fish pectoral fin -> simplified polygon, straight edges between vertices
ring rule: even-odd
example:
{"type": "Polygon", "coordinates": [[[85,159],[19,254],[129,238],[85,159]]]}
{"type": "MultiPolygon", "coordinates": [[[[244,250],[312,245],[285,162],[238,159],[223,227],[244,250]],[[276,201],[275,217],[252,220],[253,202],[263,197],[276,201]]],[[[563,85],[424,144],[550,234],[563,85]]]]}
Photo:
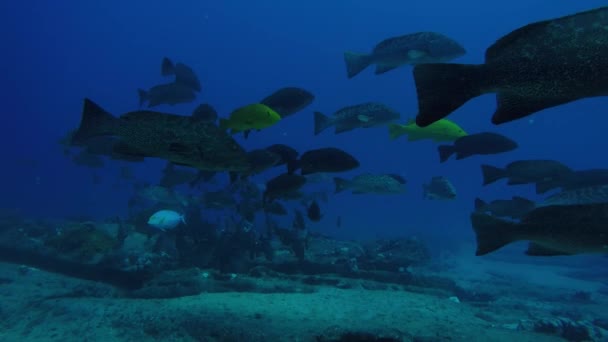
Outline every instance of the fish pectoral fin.
{"type": "Polygon", "coordinates": [[[376,65],[375,74],[382,74],[397,68],[400,65],[382,64],[378,64],[376,65]]]}
{"type": "Polygon", "coordinates": [[[510,93],[498,93],[496,96],[497,108],[492,118],[492,123],[497,124],[501,124],[525,117],[544,109],[564,104],[576,100],[576,98],[545,98],[528,96],[528,97],[510,93]]]}
{"type": "Polygon", "coordinates": [[[533,256],[551,256],[570,255],[571,253],[566,252],[546,247],[539,244],[538,243],[530,242],[526,251],[525,252],[526,255],[533,256]]]}

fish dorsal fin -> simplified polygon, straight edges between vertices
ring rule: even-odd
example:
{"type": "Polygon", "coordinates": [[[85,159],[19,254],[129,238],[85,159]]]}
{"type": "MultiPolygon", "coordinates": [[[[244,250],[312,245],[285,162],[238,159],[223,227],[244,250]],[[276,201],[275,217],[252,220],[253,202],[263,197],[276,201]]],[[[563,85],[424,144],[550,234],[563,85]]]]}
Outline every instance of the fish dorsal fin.
{"type": "Polygon", "coordinates": [[[513,31],[510,33],[500,38],[492,45],[486,50],[485,61],[488,62],[500,57],[504,50],[509,48],[512,45],[516,43],[521,38],[526,38],[530,34],[536,30],[540,30],[544,28],[548,24],[556,19],[553,19],[529,24],[513,31]]]}

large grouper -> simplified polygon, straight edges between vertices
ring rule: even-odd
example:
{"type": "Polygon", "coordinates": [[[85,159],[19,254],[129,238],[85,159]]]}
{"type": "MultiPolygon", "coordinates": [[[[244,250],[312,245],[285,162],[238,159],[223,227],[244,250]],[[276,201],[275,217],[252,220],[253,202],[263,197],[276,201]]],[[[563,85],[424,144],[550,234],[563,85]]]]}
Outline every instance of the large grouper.
{"type": "Polygon", "coordinates": [[[71,144],[76,145],[86,145],[87,141],[93,138],[101,136],[111,136],[116,138],[113,142],[112,150],[116,158],[122,159],[126,156],[151,157],[163,159],[178,165],[188,166],[202,170],[242,172],[249,169],[248,157],[245,151],[230,135],[213,123],[190,116],[186,116],[143,110],[128,112],[118,117],[114,116],[89,99],[85,99],[80,126],[72,137],[71,144]]]}
{"type": "Polygon", "coordinates": [[[471,99],[486,93],[496,93],[497,108],[492,118],[493,124],[500,124],[522,118],[544,109],[561,105],[580,99],[608,95],[608,21],[608,6],[559,18],[533,23],[520,28],[501,38],[486,50],[485,63],[478,65],[456,64],[419,64],[414,67],[413,72],[417,91],[419,111],[415,122],[420,126],[424,127],[447,116],[471,99]]]}

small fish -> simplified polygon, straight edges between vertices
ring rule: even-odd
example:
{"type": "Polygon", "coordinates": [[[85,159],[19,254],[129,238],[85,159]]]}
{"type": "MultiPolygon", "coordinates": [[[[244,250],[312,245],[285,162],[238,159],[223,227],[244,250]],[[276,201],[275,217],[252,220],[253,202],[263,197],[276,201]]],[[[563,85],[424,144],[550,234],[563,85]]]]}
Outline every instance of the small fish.
{"type": "Polygon", "coordinates": [[[381,194],[400,194],[405,193],[406,189],[405,187],[406,181],[404,178],[398,175],[390,174],[377,175],[371,174],[363,174],[353,178],[352,180],[343,179],[338,177],[334,178],[335,190],[335,194],[349,189],[354,194],[366,194],[370,193],[381,194]]]}
{"type": "Polygon", "coordinates": [[[414,141],[428,139],[435,142],[454,141],[461,137],[468,135],[462,128],[455,123],[446,119],[442,119],[428,126],[423,128],[416,125],[414,120],[410,120],[406,125],[391,123],[388,126],[390,139],[393,140],[403,135],[407,135],[408,141],[414,141]]]}
{"type": "Polygon", "coordinates": [[[299,154],[296,150],[286,145],[282,144],[272,144],[264,149],[279,156],[280,160],[276,165],[285,165],[296,160],[299,154]]]}
{"type": "Polygon", "coordinates": [[[458,43],[442,34],[434,32],[418,32],[384,40],[376,45],[371,54],[364,54],[349,52],[344,52],[344,58],[347,70],[347,74],[348,78],[352,78],[359,73],[372,64],[376,64],[376,69],[375,74],[381,74],[394,69],[403,65],[425,63],[446,62],[461,56],[466,53],[465,49],[458,43]]]}
{"type": "Polygon", "coordinates": [[[383,125],[400,118],[400,114],[394,110],[381,103],[368,102],[352,106],[345,107],[334,113],[331,118],[319,112],[314,112],[314,134],[317,135],[329,127],[335,126],[335,134],[347,132],[357,128],[368,128],[383,125]]]}
{"type": "Polygon", "coordinates": [[[304,89],[296,87],[286,87],[280,89],[263,99],[260,103],[266,105],[274,110],[283,118],[287,117],[300,111],[312,103],[315,98],[313,94],[304,89]]]}
{"type": "Polygon", "coordinates": [[[520,219],[535,208],[536,206],[535,202],[519,196],[515,196],[508,200],[495,200],[488,203],[478,198],[475,199],[475,212],[484,213],[488,212],[494,216],[501,217],[509,217],[513,219],[520,219]]]}
{"type": "Polygon", "coordinates": [[[151,226],[160,230],[165,231],[173,229],[177,227],[180,223],[187,224],[183,215],[171,210],[160,210],[155,213],[149,218],[147,223],[151,226]]]}
{"type": "Polygon", "coordinates": [[[253,175],[258,174],[277,165],[282,161],[280,156],[265,149],[255,149],[247,152],[250,166],[249,170],[245,173],[248,175],[253,175]]]}
{"type": "Polygon", "coordinates": [[[301,168],[301,174],[306,175],[319,172],[344,172],[359,167],[359,161],[353,156],[342,150],[335,148],[323,148],[319,149],[311,150],[302,154],[299,160],[288,163],[288,173],[292,173],[301,168]]]}
{"type": "Polygon", "coordinates": [[[174,64],[169,58],[165,57],[162,61],[161,66],[161,75],[166,76],[175,75],[175,82],[186,86],[198,92],[202,91],[200,82],[198,78],[192,69],[188,66],[182,63],[178,63],[174,64]]]}
{"type": "Polygon", "coordinates": [[[497,154],[507,152],[515,149],[519,146],[516,142],[502,135],[488,132],[478,133],[465,136],[456,140],[453,145],[442,145],[438,146],[438,150],[440,158],[440,162],[445,162],[452,154],[456,153],[456,159],[458,160],[475,155],[482,155],[497,154]]]}
{"type": "Polygon", "coordinates": [[[473,98],[489,93],[496,93],[497,108],[491,119],[494,124],[500,124],[523,118],[539,111],[589,97],[604,96],[608,93],[608,78],[604,72],[597,72],[608,68],[608,36],[605,28],[608,24],[608,6],[549,20],[532,23],[515,30],[498,40],[486,50],[484,64],[477,65],[455,64],[423,64],[415,66],[413,71],[418,97],[418,114],[416,121],[419,126],[426,126],[447,116],[473,98]]]}
{"type": "Polygon", "coordinates": [[[233,111],[228,119],[220,119],[219,125],[222,130],[230,129],[232,134],[240,132],[244,132],[246,138],[249,131],[254,129],[259,130],[269,127],[277,123],[281,118],[279,114],[268,106],[257,103],[241,107],[233,111]]]}
{"type": "Polygon", "coordinates": [[[537,193],[543,193],[559,186],[563,182],[573,177],[573,170],[558,161],[550,160],[522,160],[509,163],[505,168],[499,168],[488,165],[481,165],[483,180],[483,185],[487,185],[497,181],[503,178],[508,178],[508,185],[514,185],[536,183],[537,193]]]}
{"type": "Polygon", "coordinates": [[[182,84],[173,82],[174,83],[163,84],[152,87],[148,90],[138,89],[140,107],[142,106],[148,101],[148,108],[164,104],[173,105],[184,103],[189,103],[195,100],[196,96],[194,90],[189,87],[182,84]]]}
{"type": "Polygon", "coordinates": [[[218,119],[218,115],[216,111],[211,105],[204,103],[196,107],[193,112],[192,115],[193,118],[207,122],[214,122],[218,119]]]}
{"type": "Polygon", "coordinates": [[[318,222],[320,221],[322,217],[320,208],[317,202],[316,201],[312,201],[310,205],[308,206],[307,211],[307,215],[310,220],[314,222],[318,222]]]}
{"type": "Polygon", "coordinates": [[[430,184],[423,184],[423,194],[425,199],[438,200],[452,200],[456,198],[456,191],[454,187],[451,183],[446,177],[440,176],[436,176],[431,179],[430,184]]]}
{"type": "Polygon", "coordinates": [[[266,188],[263,195],[264,203],[268,203],[273,201],[275,199],[280,198],[298,191],[306,182],[306,178],[302,176],[293,174],[282,174],[270,180],[266,184],[266,188]]]}
{"type": "Polygon", "coordinates": [[[608,203],[600,204],[557,206],[549,206],[534,209],[523,217],[519,223],[508,221],[477,212],[471,214],[471,220],[477,241],[477,248],[476,255],[485,255],[516,241],[531,241],[526,254],[539,256],[566,255],[589,253],[606,253],[608,249],[608,203]]]}

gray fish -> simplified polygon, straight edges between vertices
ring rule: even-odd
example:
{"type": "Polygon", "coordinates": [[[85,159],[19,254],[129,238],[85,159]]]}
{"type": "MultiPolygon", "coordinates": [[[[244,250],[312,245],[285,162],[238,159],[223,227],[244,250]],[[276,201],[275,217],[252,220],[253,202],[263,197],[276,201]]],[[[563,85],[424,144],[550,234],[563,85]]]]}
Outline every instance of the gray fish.
{"type": "Polygon", "coordinates": [[[502,135],[488,132],[484,132],[461,137],[454,141],[453,145],[444,145],[438,146],[438,150],[440,158],[440,162],[445,162],[452,154],[456,153],[456,158],[457,160],[469,157],[475,155],[483,155],[496,154],[510,151],[515,149],[519,146],[516,142],[502,135]]]}
{"type": "Polygon", "coordinates": [[[280,160],[276,165],[280,165],[287,164],[292,161],[297,160],[299,153],[294,149],[286,145],[282,144],[272,144],[264,149],[279,156],[280,160]]]}
{"type": "Polygon", "coordinates": [[[296,87],[285,87],[276,91],[262,100],[261,103],[271,108],[279,114],[282,118],[297,113],[312,103],[315,98],[313,94],[304,89],[296,87]]]}
{"type": "Polygon", "coordinates": [[[200,82],[198,78],[192,69],[188,66],[182,63],[178,63],[174,64],[170,59],[165,57],[162,61],[161,66],[161,75],[166,76],[175,75],[175,82],[186,86],[196,91],[201,92],[201,86],[200,82]]]}
{"type": "Polygon", "coordinates": [[[370,193],[381,194],[400,194],[405,192],[406,190],[405,186],[406,182],[401,176],[388,174],[377,175],[373,174],[363,174],[355,177],[351,180],[347,180],[339,177],[334,178],[335,188],[335,194],[349,189],[354,194],[366,194],[370,193]]]}
{"type": "Polygon", "coordinates": [[[509,217],[513,219],[520,219],[535,208],[536,206],[535,202],[519,196],[515,196],[508,200],[495,200],[488,203],[478,198],[475,199],[475,211],[481,213],[486,213],[488,212],[494,216],[501,217],[509,217]]]}
{"type": "Polygon", "coordinates": [[[138,89],[140,107],[143,106],[148,101],[148,107],[154,107],[163,104],[175,105],[181,103],[188,103],[194,101],[196,97],[195,91],[188,86],[174,82],[173,83],[163,84],[152,87],[148,90],[138,89]]]}
{"type": "Polygon", "coordinates": [[[563,206],[550,206],[537,208],[525,215],[519,223],[504,220],[481,213],[471,213],[472,226],[477,238],[477,248],[476,255],[484,255],[499,249],[506,245],[518,241],[531,241],[526,254],[547,256],[556,255],[569,255],[587,253],[608,253],[608,204],[598,204],[563,206]]]}
{"type": "Polygon", "coordinates": [[[211,105],[204,103],[196,107],[192,114],[193,118],[208,122],[214,122],[218,119],[218,115],[216,111],[211,105]]]}
{"type": "Polygon", "coordinates": [[[543,193],[559,186],[560,183],[569,179],[573,176],[573,170],[558,161],[548,160],[523,160],[510,163],[504,168],[499,168],[488,165],[481,165],[483,180],[483,185],[487,185],[503,178],[508,178],[508,185],[514,185],[536,183],[537,193],[543,193]]]}
{"type": "Polygon", "coordinates": [[[572,190],[580,188],[585,188],[595,186],[608,185],[608,169],[590,169],[588,170],[584,170],[574,171],[574,174],[566,181],[561,182],[560,186],[561,186],[563,190],[572,190]]]}
{"type": "Polygon", "coordinates": [[[314,112],[314,134],[317,135],[329,127],[334,126],[336,134],[350,131],[357,128],[367,128],[385,125],[400,118],[400,114],[394,110],[380,103],[369,102],[352,106],[344,107],[333,114],[333,117],[329,117],[319,112],[314,112]]]}
{"type": "Polygon", "coordinates": [[[538,207],[541,207],[555,205],[568,205],[608,203],[608,185],[602,185],[600,186],[592,186],[584,188],[578,188],[571,190],[565,190],[559,193],[553,195],[545,199],[545,200],[538,204],[538,207]]]}
{"type": "Polygon", "coordinates": [[[434,32],[418,32],[384,40],[376,45],[371,54],[364,54],[349,52],[344,52],[344,59],[346,64],[348,79],[353,77],[372,64],[376,64],[376,69],[375,74],[381,74],[394,69],[403,65],[412,64],[431,63],[446,62],[461,56],[466,53],[465,49],[455,41],[442,34],[434,32]]]}
{"type": "Polygon", "coordinates": [[[440,176],[436,176],[431,179],[430,184],[423,184],[423,194],[425,199],[438,200],[452,200],[456,198],[456,191],[454,187],[451,183],[446,177],[440,176]]]}
{"type": "Polygon", "coordinates": [[[608,6],[595,9],[558,18],[529,24],[516,30],[501,38],[486,50],[485,63],[480,65],[450,64],[427,64],[414,66],[413,72],[417,90],[419,111],[416,120],[417,125],[424,127],[447,116],[473,98],[488,93],[496,93],[497,108],[492,118],[493,124],[500,124],[525,117],[542,110],[585,98],[608,95],[608,73],[597,71],[608,69],[608,35],[605,30],[608,25],[608,6]]]}
{"type": "Polygon", "coordinates": [[[345,151],[335,148],[321,148],[308,151],[302,154],[299,160],[288,162],[288,173],[292,173],[301,168],[301,174],[306,175],[319,172],[344,172],[359,167],[360,164],[356,158],[345,151]]]}
{"type": "Polygon", "coordinates": [[[126,113],[119,117],[114,117],[89,99],[85,99],[80,126],[72,138],[72,142],[77,145],[97,136],[113,136],[120,140],[113,145],[113,151],[121,156],[150,157],[161,158],[179,165],[190,166],[201,170],[218,171],[246,171],[249,166],[246,152],[233,138],[213,124],[190,118],[192,117],[149,111],[137,111],[126,113]]]}

